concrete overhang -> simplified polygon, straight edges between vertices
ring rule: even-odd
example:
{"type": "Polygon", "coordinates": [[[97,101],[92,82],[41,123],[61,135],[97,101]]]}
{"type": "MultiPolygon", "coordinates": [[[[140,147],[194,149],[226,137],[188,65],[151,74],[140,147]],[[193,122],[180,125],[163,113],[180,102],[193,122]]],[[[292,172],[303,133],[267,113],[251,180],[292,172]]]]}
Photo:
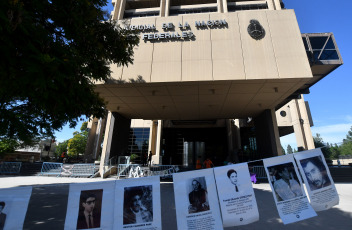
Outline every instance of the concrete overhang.
{"type": "Polygon", "coordinates": [[[296,79],[269,80],[217,81],[180,82],[174,83],[170,82],[158,83],[136,83],[114,84],[104,84],[96,85],[95,91],[107,101],[107,110],[119,113],[127,118],[136,119],[144,119],[199,120],[237,118],[255,117],[265,110],[273,108],[292,94],[300,87],[306,83],[308,79],[296,79]]]}
{"type": "Polygon", "coordinates": [[[287,103],[292,99],[299,98],[301,94],[309,94],[309,88],[321,80],[343,64],[343,61],[335,39],[333,33],[307,33],[301,35],[304,43],[307,55],[310,65],[313,77],[310,79],[295,92],[286,99],[276,106],[276,110],[280,108],[287,103]]]}

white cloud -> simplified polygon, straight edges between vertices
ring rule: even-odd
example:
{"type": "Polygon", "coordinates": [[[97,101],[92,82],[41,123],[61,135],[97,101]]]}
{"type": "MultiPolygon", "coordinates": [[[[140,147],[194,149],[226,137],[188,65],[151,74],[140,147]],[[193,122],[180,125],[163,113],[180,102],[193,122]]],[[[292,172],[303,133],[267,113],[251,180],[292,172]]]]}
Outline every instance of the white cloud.
{"type": "Polygon", "coordinates": [[[338,124],[323,126],[317,127],[313,127],[311,128],[313,136],[314,136],[318,133],[320,134],[323,139],[324,142],[335,143],[340,143],[346,136],[352,125],[352,123],[344,123],[342,124],[338,124]]]}

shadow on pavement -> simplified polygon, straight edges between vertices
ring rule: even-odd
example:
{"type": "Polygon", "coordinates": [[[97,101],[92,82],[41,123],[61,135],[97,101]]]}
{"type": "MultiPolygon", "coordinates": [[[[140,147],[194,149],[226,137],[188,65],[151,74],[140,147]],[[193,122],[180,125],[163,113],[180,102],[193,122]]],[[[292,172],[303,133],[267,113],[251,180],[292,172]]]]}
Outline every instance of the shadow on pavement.
{"type": "MultiPolygon", "coordinates": [[[[321,212],[318,212],[318,216],[310,219],[287,225],[284,225],[279,217],[271,191],[258,189],[254,189],[259,210],[260,220],[252,224],[236,227],[226,228],[226,230],[235,230],[239,229],[244,230],[289,229],[295,230],[300,229],[315,229],[319,230],[352,229],[352,213],[342,211],[336,208],[321,212]]],[[[47,230],[58,230],[64,229],[64,225],[66,214],[69,188],[69,184],[63,184],[61,185],[41,185],[33,186],[33,190],[24,224],[24,229],[47,230]]],[[[162,229],[167,230],[177,230],[173,183],[162,183],[161,186],[162,229]]]]}

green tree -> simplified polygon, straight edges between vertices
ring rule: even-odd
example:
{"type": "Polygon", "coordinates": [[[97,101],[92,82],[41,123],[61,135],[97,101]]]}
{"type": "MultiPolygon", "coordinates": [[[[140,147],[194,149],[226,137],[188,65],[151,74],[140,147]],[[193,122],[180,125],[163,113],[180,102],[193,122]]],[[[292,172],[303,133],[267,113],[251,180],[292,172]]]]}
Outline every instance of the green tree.
{"type": "Polygon", "coordinates": [[[282,147],[282,144],[281,146],[282,150],[282,154],[285,155],[286,153],[285,149],[282,147]]]}
{"type": "Polygon", "coordinates": [[[287,149],[287,154],[292,154],[293,153],[293,149],[292,149],[291,145],[288,144],[287,149]]]}
{"type": "Polygon", "coordinates": [[[339,149],[340,149],[341,156],[342,155],[352,155],[352,127],[351,127],[346,136],[346,139],[343,139],[343,142],[339,149]]]}
{"type": "Polygon", "coordinates": [[[325,158],[326,159],[330,159],[332,154],[332,153],[330,149],[329,144],[325,144],[323,140],[323,139],[319,133],[316,133],[316,136],[313,137],[314,145],[315,143],[315,148],[319,148],[322,147],[321,149],[323,154],[325,158]]]}
{"type": "Polygon", "coordinates": [[[65,141],[60,143],[59,143],[56,148],[55,153],[56,157],[59,156],[59,158],[62,154],[63,153],[67,153],[68,147],[68,140],[65,141]]]}
{"type": "Polygon", "coordinates": [[[340,147],[335,144],[334,146],[332,145],[330,146],[330,150],[332,154],[331,157],[334,159],[338,159],[341,154],[341,150],[340,147]]]}
{"type": "Polygon", "coordinates": [[[12,153],[21,145],[15,140],[11,139],[7,138],[8,139],[4,139],[0,140],[0,156],[6,153],[12,153]]]}
{"type": "Polygon", "coordinates": [[[81,131],[82,132],[77,132],[77,131],[73,133],[74,137],[69,140],[68,141],[68,156],[73,157],[77,156],[76,157],[78,158],[80,154],[84,154],[87,142],[88,136],[87,122],[83,122],[83,123],[80,129],[81,131]]]}
{"type": "Polygon", "coordinates": [[[24,143],[38,136],[45,135],[50,136],[56,131],[61,129],[65,124],[69,123],[70,127],[75,127],[81,116],[90,116],[103,117],[105,113],[105,103],[94,90],[94,82],[98,81],[107,82],[110,78],[110,65],[114,63],[118,65],[127,65],[133,62],[133,47],[138,44],[139,39],[134,32],[125,30],[118,26],[116,21],[110,20],[108,13],[103,11],[102,7],[106,5],[107,0],[1,0],[0,5],[0,53],[1,57],[0,68],[0,138],[8,137],[19,140],[24,143]]]}

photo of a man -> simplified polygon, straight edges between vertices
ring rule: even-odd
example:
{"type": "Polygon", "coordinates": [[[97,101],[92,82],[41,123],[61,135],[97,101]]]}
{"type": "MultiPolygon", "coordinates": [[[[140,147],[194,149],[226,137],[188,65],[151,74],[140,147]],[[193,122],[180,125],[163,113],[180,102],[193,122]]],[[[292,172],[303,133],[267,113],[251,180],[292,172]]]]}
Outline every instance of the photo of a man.
{"type": "Polygon", "coordinates": [[[210,210],[208,199],[207,189],[206,186],[205,177],[201,177],[197,178],[190,179],[191,183],[192,190],[189,194],[189,202],[190,204],[188,210],[189,210],[189,214],[194,213],[206,211],[210,210]],[[202,181],[203,185],[203,188],[201,182],[199,181],[202,181]]]}
{"type": "Polygon", "coordinates": [[[310,189],[311,191],[318,189],[331,185],[331,182],[328,176],[326,168],[322,160],[321,156],[318,156],[310,158],[300,160],[300,163],[303,169],[308,181],[310,189]]]}
{"type": "Polygon", "coordinates": [[[152,205],[153,205],[152,198],[152,186],[151,185],[147,186],[126,187],[124,191],[124,203],[123,220],[123,224],[137,224],[141,223],[152,222],[153,218],[152,205]]]}
{"type": "Polygon", "coordinates": [[[235,186],[234,190],[236,191],[234,192],[239,192],[238,188],[237,179],[237,173],[234,169],[230,169],[229,171],[228,169],[227,176],[232,184],[235,186]]]}
{"type": "Polygon", "coordinates": [[[3,210],[5,207],[5,202],[1,201],[0,204],[0,230],[3,230],[5,225],[6,218],[6,214],[2,212],[4,211],[3,210]]]}
{"type": "Polygon", "coordinates": [[[283,201],[295,198],[303,195],[302,189],[294,169],[293,163],[285,163],[287,164],[282,164],[269,167],[268,168],[269,173],[270,171],[271,182],[275,191],[277,200],[279,201],[283,201]]]}
{"type": "Polygon", "coordinates": [[[103,190],[101,189],[99,190],[89,190],[81,191],[80,200],[80,208],[77,221],[77,229],[85,229],[98,228],[100,227],[101,217],[101,205],[103,190]]]}

